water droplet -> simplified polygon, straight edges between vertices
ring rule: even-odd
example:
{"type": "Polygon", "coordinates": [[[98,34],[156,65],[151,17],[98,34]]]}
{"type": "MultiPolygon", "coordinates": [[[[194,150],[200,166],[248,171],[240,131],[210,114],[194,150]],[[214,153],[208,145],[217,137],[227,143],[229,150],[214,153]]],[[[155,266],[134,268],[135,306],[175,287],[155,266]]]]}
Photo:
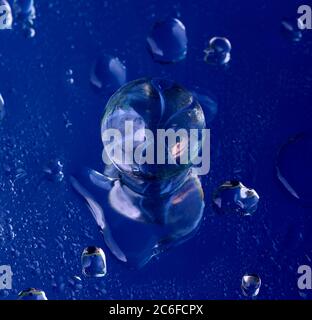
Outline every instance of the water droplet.
{"type": "Polygon", "coordinates": [[[48,300],[44,291],[38,289],[32,288],[28,288],[28,289],[21,291],[18,295],[18,300],[48,300]]]}
{"type": "Polygon", "coordinates": [[[259,293],[261,285],[261,280],[259,276],[255,274],[245,274],[242,279],[241,287],[242,291],[243,294],[248,297],[256,297],[259,293]]]}
{"type": "Polygon", "coordinates": [[[34,27],[34,21],[36,18],[36,12],[33,0],[14,0],[13,6],[14,12],[15,17],[17,22],[20,26],[24,33],[27,38],[32,38],[34,37],[36,33],[34,27]]]}
{"type": "Polygon", "coordinates": [[[13,20],[12,10],[10,5],[7,0],[0,0],[1,14],[4,13],[6,14],[5,20],[1,22],[0,29],[1,30],[6,29],[10,29],[12,28],[13,20]]]}
{"type": "Polygon", "coordinates": [[[102,249],[94,246],[90,246],[85,249],[84,250],[81,257],[82,269],[83,274],[88,277],[103,277],[106,275],[107,271],[106,262],[106,258],[104,253],[102,249]]]}
{"type": "Polygon", "coordinates": [[[204,60],[206,63],[216,65],[224,65],[228,63],[230,61],[231,57],[231,53],[232,47],[230,42],[227,38],[221,37],[214,37],[209,41],[209,45],[207,49],[204,50],[205,55],[204,60]]]}
{"type": "Polygon", "coordinates": [[[117,89],[121,86],[126,83],[126,68],[124,64],[116,57],[106,54],[102,54],[97,60],[94,64],[91,70],[90,81],[97,89],[112,88],[113,90],[117,89]]]}
{"type": "Polygon", "coordinates": [[[2,120],[4,118],[5,114],[5,103],[3,98],[1,94],[0,95],[0,120],[2,120]]]}
{"type": "Polygon", "coordinates": [[[60,182],[64,179],[64,175],[63,168],[64,167],[63,163],[59,160],[53,160],[49,162],[49,163],[43,170],[46,175],[47,178],[52,181],[60,182]]]}
{"type": "Polygon", "coordinates": [[[303,33],[302,34],[302,29],[299,28],[299,25],[303,23],[302,22],[300,19],[284,19],[281,23],[282,31],[284,35],[294,42],[298,42],[302,39],[303,33]]]}
{"type": "Polygon", "coordinates": [[[290,194],[295,198],[307,205],[312,205],[312,193],[311,188],[307,188],[312,180],[312,169],[311,165],[312,161],[312,133],[301,133],[289,139],[280,149],[277,156],[276,166],[278,179],[290,194]]]}
{"type": "Polygon", "coordinates": [[[175,18],[168,18],[168,19],[155,23],[150,33],[147,38],[148,48],[152,55],[154,60],[161,63],[173,63],[185,59],[187,52],[187,41],[186,29],[181,21],[175,18]]]}
{"type": "MultiPolygon", "coordinates": [[[[108,102],[102,124],[102,134],[111,129],[119,129],[121,139],[114,139],[113,144],[109,141],[103,141],[105,150],[109,158],[118,169],[129,177],[137,177],[151,179],[167,180],[180,174],[185,174],[193,166],[194,160],[199,154],[204,143],[199,133],[196,143],[191,144],[191,132],[199,132],[206,127],[205,118],[202,108],[192,93],[170,80],[153,78],[155,79],[141,79],[128,83],[115,93],[108,102]],[[158,129],[164,130],[170,128],[176,131],[183,128],[185,135],[179,140],[171,141],[161,149],[158,145],[158,129]],[[119,153],[111,152],[120,144],[126,147],[119,153]],[[133,128],[132,134],[126,132],[126,124],[130,123],[133,128]],[[159,159],[162,152],[164,161],[160,163],[159,159]],[[149,161],[143,161],[144,156],[149,157],[149,161]],[[168,159],[174,159],[176,163],[170,163],[168,159]],[[148,135],[146,129],[153,133],[148,135]],[[155,152],[150,150],[157,148],[155,152]],[[116,147],[112,148],[114,143],[116,147]]],[[[136,180],[135,184],[140,187],[136,180]]]]}
{"type": "Polygon", "coordinates": [[[259,200],[259,196],[255,190],[246,188],[241,182],[237,181],[227,181],[218,188],[215,192],[213,196],[213,203],[215,208],[218,212],[225,213],[238,213],[244,215],[252,215],[257,209],[259,200]]]}

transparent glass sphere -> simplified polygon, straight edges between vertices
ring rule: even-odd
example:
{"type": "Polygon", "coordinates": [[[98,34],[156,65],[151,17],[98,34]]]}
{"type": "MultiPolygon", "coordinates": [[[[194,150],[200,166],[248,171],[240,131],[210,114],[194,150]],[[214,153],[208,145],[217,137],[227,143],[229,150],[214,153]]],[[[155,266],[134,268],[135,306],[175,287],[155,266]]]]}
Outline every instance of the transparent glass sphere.
{"type": "Polygon", "coordinates": [[[103,157],[105,164],[108,158],[124,175],[145,179],[166,179],[174,177],[184,172],[188,171],[200,154],[204,138],[201,131],[206,128],[204,113],[199,103],[192,93],[173,81],[165,79],[151,78],[144,78],[130,82],[119,89],[109,100],[106,109],[102,122],[102,138],[104,146],[103,157]],[[177,139],[162,139],[164,131],[176,134],[177,139]],[[117,130],[121,133],[108,139],[107,132],[111,129],[117,130]],[[119,147],[120,151],[115,152],[119,147]]]}

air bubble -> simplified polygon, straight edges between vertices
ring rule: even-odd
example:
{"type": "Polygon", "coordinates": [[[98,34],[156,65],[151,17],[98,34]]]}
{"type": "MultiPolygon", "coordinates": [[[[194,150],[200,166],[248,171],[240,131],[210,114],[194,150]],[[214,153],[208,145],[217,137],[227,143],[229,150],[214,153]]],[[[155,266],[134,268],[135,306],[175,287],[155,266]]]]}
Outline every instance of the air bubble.
{"type": "Polygon", "coordinates": [[[64,178],[64,174],[63,169],[64,165],[63,164],[60,160],[53,160],[49,162],[49,163],[43,170],[46,176],[49,180],[57,182],[61,182],[64,178]]]}
{"type": "Polygon", "coordinates": [[[188,42],[186,33],[186,29],[182,22],[175,18],[168,18],[168,19],[155,23],[150,33],[147,38],[148,48],[154,60],[161,63],[173,63],[185,59],[187,52],[187,44],[188,42]]]}

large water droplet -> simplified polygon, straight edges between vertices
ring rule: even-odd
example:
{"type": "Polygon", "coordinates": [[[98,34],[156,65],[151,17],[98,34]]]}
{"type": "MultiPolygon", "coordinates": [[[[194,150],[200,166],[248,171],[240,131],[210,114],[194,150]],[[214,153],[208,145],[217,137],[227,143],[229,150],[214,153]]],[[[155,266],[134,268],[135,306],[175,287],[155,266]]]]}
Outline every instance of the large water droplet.
{"type": "Polygon", "coordinates": [[[225,213],[238,213],[244,215],[252,215],[257,209],[259,200],[259,196],[255,190],[247,188],[239,181],[228,181],[221,185],[215,192],[213,196],[213,202],[214,206],[218,212],[225,213]]]}
{"type": "Polygon", "coordinates": [[[255,274],[245,274],[242,279],[241,287],[242,291],[243,294],[248,297],[256,297],[259,293],[261,285],[261,280],[259,276],[255,274]]]}
{"type": "Polygon", "coordinates": [[[112,88],[110,89],[115,90],[127,82],[126,66],[116,57],[106,54],[102,54],[97,60],[94,64],[91,70],[90,81],[97,89],[112,88]]]}
{"type": "Polygon", "coordinates": [[[278,153],[276,166],[278,179],[282,184],[290,193],[294,197],[303,203],[308,205],[312,205],[312,191],[309,186],[312,180],[312,133],[301,133],[289,139],[280,149],[278,153]]]}
{"type": "Polygon", "coordinates": [[[147,38],[148,48],[152,55],[154,60],[158,62],[165,63],[171,63],[176,62],[182,60],[186,57],[187,51],[187,38],[186,31],[185,27],[181,21],[175,18],[169,18],[163,21],[156,22],[147,38]]]}

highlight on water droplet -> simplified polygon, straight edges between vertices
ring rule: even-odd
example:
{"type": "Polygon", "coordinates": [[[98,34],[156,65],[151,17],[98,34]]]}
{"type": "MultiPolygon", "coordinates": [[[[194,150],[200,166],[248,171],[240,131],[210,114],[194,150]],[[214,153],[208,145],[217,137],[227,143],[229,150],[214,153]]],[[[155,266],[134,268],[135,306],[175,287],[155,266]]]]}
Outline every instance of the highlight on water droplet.
{"type": "Polygon", "coordinates": [[[244,186],[241,182],[237,181],[227,181],[219,187],[216,190],[213,195],[213,205],[217,212],[224,213],[238,213],[244,216],[253,215],[257,209],[259,200],[259,196],[254,189],[250,189],[244,186]]]}
{"type": "Polygon", "coordinates": [[[249,297],[256,297],[259,293],[261,285],[261,281],[260,277],[256,274],[246,274],[242,277],[241,288],[242,292],[244,296],[249,297]]]}
{"type": "Polygon", "coordinates": [[[104,53],[96,60],[91,69],[90,77],[90,81],[92,85],[99,89],[112,88],[110,89],[115,90],[127,82],[127,71],[125,65],[120,61],[118,57],[115,57],[111,55],[104,53]]]}
{"type": "Polygon", "coordinates": [[[5,103],[3,98],[1,94],[0,95],[0,120],[2,120],[4,118],[5,114],[5,103]]]}
{"type": "Polygon", "coordinates": [[[308,187],[312,180],[312,132],[303,132],[291,137],[286,143],[282,145],[278,152],[276,162],[276,170],[278,179],[287,191],[296,199],[305,205],[312,205],[312,190],[308,187]]]}
{"type": "Polygon", "coordinates": [[[90,246],[86,248],[85,248],[83,252],[81,257],[82,269],[82,273],[87,277],[103,277],[107,274],[106,257],[104,251],[100,248],[94,246],[90,246]]]}
{"type": "Polygon", "coordinates": [[[295,42],[300,42],[303,36],[302,30],[304,29],[304,26],[301,20],[299,19],[285,19],[281,21],[281,26],[283,34],[292,41],[295,42]]]}
{"type": "Polygon", "coordinates": [[[176,18],[167,18],[166,20],[160,21],[155,23],[147,38],[147,42],[148,48],[153,58],[156,62],[165,63],[172,63],[184,60],[187,54],[187,45],[188,41],[186,32],[186,28],[182,22],[176,18]]]}

